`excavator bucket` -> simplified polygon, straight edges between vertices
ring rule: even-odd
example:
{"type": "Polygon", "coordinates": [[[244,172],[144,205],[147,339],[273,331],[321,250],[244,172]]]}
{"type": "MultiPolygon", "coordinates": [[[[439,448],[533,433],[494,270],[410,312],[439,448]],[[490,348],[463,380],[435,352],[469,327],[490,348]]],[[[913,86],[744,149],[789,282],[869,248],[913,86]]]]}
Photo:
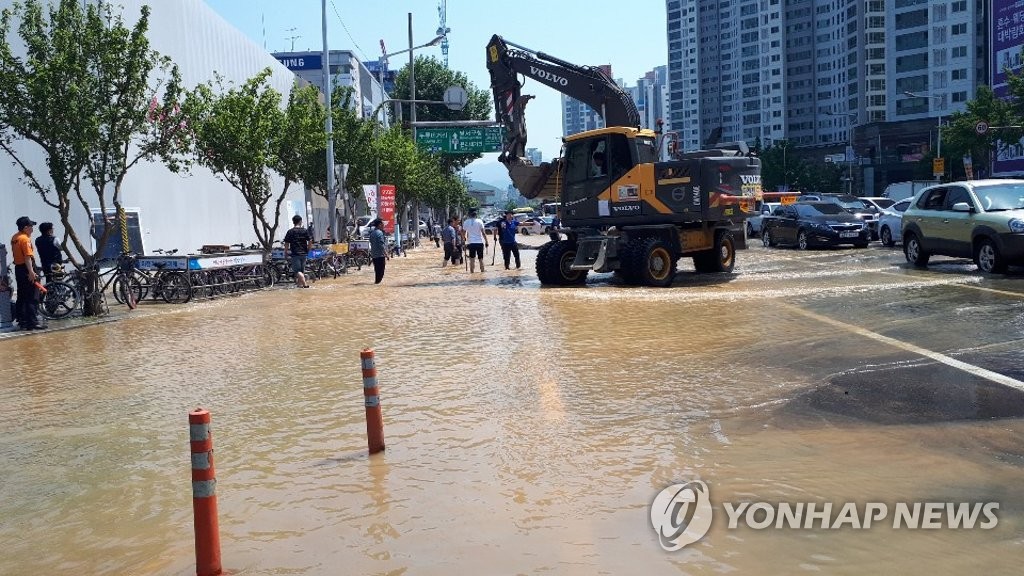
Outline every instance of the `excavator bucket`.
{"type": "Polygon", "coordinates": [[[514,186],[518,189],[523,196],[528,199],[556,199],[559,195],[558,185],[559,159],[552,162],[543,162],[538,166],[533,165],[522,157],[506,164],[508,170],[514,186]]]}

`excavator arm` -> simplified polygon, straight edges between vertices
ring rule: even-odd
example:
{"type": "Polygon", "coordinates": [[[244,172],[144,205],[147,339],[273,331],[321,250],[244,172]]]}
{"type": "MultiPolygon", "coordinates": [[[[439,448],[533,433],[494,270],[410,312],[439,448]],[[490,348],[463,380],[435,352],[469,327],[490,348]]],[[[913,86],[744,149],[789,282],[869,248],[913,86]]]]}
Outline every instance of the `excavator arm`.
{"type": "Polygon", "coordinates": [[[487,46],[487,65],[491,79],[491,87],[494,97],[497,120],[506,128],[505,142],[499,159],[508,169],[514,184],[526,198],[552,197],[555,192],[549,182],[559,169],[557,162],[533,166],[525,157],[527,134],[525,122],[525,108],[532,96],[522,94],[519,76],[531,78],[590,106],[604,119],[606,126],[640,127],[639,113],[631,97],[599,68],[575,65],[542,52],[533,51],[494,35],[487,46]]]}

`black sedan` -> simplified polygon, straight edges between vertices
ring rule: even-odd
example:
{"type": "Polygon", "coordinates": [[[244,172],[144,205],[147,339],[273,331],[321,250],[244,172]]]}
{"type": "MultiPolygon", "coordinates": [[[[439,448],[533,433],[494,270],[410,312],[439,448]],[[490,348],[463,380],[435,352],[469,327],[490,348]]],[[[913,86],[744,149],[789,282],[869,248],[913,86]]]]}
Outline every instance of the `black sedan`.
{"type": "Polygon", "coordinates": [[[778,207],[772,215],[764,217],[762,225],[762,241],[766,247],[782,244],[795,245],[802,249],[807,249],[812,246],[830,246],[850,244],[858,248],[866,248],[871,238],[871,233],[863,220],[837,205],[829,202],[801,202],[795,204],[778,207]]]}

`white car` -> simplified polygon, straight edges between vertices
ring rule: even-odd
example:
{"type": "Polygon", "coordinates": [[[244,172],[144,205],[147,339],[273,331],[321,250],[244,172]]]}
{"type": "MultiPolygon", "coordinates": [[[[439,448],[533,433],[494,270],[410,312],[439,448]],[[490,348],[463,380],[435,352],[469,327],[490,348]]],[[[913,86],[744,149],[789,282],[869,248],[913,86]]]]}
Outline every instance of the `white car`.
{"type": "Polygon", "coordinates": [[[518,232],[523,235],[540,234],[546,234],[546,227],[543,221],[538,218],[526,218],[519,222],[518,228],[518,232]]]}
{"type": "Polygon", "coordinates": [[[907,210],[914,198],[907,198],[894,203],[889,207],[881,210],[877,222],[877,228],[879,235],[879,239],[884,246],[891,247],[898,243],[902,242],[901,231],[901,227],[903,212],[907,210]]]}
{"type": "Polygon", "coordinates": [[[772,214],[777,207],[782,204],[778,203],[766,202],[762,204],[760,215],[755,216],[747,219],[746,228],[746,233],[748,237],[759,237],[761,233],[762,222],[764,216],[772,214]]]}

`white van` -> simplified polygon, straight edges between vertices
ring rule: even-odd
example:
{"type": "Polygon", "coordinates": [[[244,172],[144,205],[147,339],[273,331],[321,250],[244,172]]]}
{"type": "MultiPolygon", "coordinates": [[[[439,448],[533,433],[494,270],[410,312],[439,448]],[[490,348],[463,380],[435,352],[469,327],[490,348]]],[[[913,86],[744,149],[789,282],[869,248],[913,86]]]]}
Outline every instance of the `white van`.
{"type": "Polygon", "coordinates": [[[914,180],[890,184],[886,187],[883,196],[892,200],[895,202],[907,198],[913,197],[918,192],[926,187],[936,184],[936,180],[914,180]]]}

